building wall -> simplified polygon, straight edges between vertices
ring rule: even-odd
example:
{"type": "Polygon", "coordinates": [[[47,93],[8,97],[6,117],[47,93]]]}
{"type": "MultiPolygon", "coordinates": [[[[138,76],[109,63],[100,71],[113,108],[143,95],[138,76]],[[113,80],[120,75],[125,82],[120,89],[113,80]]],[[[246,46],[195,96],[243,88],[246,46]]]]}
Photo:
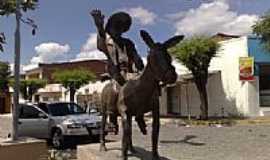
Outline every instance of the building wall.
{"type": "MultiPolygon", "coordinates": [[[[59,84],[55,84],[55,82],[53,79],[53,73],[58,70],[63,70],[82,69],[87,70],[93,72],[96,76],[98,81],[99,78],[100,80],[100,75],[106,72],[106,64],[107,62],[103,60],[86,60],[82,61],[67,62],[61,63],[43,64],[39,64],[38,68],[33,69],[28,71],[26,71],[26,79],[38,79],[36,78],[47,80],[48,84],[43,88],[38,91],[34,96],[39,96],[39,100],[42,101],[69,101],[69,92],[63,87],[59,84]]],[[[76,94],[78,94],[82,90],[78,90],[76,94]]],[[[81,87],[85,89],[85,86],[81,87]]],[[[92,87],[90,90],[93,89],[92,87]]],[[[76,96],[75,99],[76,101],[76,96]]]]}
{"type": "Polygon", "coordinates": [[[41,64],[40,66],[42,69],[42,75],[43,79],[47,79],[50,83],[53,82],[53,73],[57,71],[58,70],[66,70],[79,69],[83,69],[88,70],[94,73],[99,79],[100,75],[106,72],[106,63],[105,61],[97,60],[88,60],[90,61],[85,61],[71,62],[55,64],[41,64]]]}
{"type": "MultiPolygon", "coordinates": [[[[209,116],[257,116],[262,115],[261,111],[259,107],[259,92],[258,94],[259,85],[258,79],[252,82],[245,82],[239,80],[239,57],[245,57],[249,56],[248,51],[248,37],[241,37],[225,41],[220,42],[221,48],[216,57],[212,59],[209,69],[209,73],[216,71],[220,71],[220,73],[210,76],[207,85],[209,105],[209,116]]],[[[191,116],[198,116],[200,113],[200,101],[198,92],[196,87],[194,83],[189,83],[188,85],[189,97],[188,101],[191,111],[191,116]]],[[[188,113],[186,95],[185,89],[186,85],[181,83],[181,115],[186,117],[188,113]]]]}

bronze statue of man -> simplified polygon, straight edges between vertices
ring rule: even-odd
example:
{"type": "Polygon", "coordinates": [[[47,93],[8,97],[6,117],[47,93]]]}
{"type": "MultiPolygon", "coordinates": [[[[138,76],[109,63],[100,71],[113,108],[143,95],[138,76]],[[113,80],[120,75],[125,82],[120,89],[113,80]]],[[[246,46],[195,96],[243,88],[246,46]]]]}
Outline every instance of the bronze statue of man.
{"type": "MultiPolygon", "coordinates": [[[[142,71],[144,67],[143,62],[141,58],[138,54],[134,44],[130,39],[122,37],[122,34],[128,31],[132,23],[132,19],[131,19],[130,15],[124,12],[117,12],[110,16],[104,28],[104,16],[100,10],[96,9],[90,13],[93,18],[98,32],[97,37],[97,48],[106,55],[108,61],[107,70],[111,78],[117,82],[121,86],[123,86],[129,78],[128,77],[129,73],[133,73],[137,71],[142,71]]],[[[146,134],[146,125],[142,115],[141,117],[136,117],[136,120],[143,134],[146,134]]],[[[118,114],[112,113],[114,114],[110,114],[110,120],[116,127],[116,135],[118,131],[117,116],[118,114]]]]}
{"type": "Polygon", "coordinates": [[[119,85],[124,85],[126,81],[126,73],[134,73],[133,63],[135,66],[138,71],[142,71],[144,67],[143,62],[136,50],[134,43],[130,39],[122,37],[122,34],[128,31],[132,23],[132,20],[128,13],[122,12],[118,12],[110,16],[104,28],[104,16],[100,10],[92,10],[91,14],[93,18],[98,32],[97,39],[97,48],[101,51],[107,56],[108,60],[108,65],[107,69],[109,74],[114,80],[118,82],[119,85]]]}

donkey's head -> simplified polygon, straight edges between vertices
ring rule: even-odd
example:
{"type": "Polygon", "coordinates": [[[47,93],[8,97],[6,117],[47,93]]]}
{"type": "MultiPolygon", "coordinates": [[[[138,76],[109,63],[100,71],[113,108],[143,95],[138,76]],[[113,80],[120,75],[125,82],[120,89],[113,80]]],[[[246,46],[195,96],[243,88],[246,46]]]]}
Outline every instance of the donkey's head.
{"type": "Polygon", "coordinates": [[[172,47],[181,41],[184,37],[185,36],[175,36],[171,38],[163,43],[156,43],[146,31],[142,30],[141,31],[140,33],[142,38],[147,45],[150,49],[149,53],[147,58],[148,64],[155,77],[155,79],[164,83],[165,84],[170,84],[175,82],[177,78],[177,75],[175,71],[175,67],[172,64],[172,59],[167,50],[168,48],[172,47]]]}

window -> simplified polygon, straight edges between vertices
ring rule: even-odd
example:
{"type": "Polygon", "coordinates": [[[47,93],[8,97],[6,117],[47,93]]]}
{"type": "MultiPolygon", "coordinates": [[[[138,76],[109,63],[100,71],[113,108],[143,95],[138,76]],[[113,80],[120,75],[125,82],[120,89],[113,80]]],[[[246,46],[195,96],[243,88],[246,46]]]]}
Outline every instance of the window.
{"type": "Polygon", "coordinates": [[[42,103],[38,104],[38,107],[46,113],[48,114],[48,108],[46,104],[45,103],[42,103]]]}
{"type": "Polygon", "coordinates": [[[89,94],[89,89],[85,89],[85,94],[89,94]]]}
{"type": "Polygon", "coordinates": [[[50,113],[54,116],[64,116],[74,114],[81,114],[86,112],[81,108],[81,107],[74,103],[58,103],[54,104],[49,104],[48,106],[50,113]]]}
{"type": "Polygon", "coordinates": [[[33,107],[34,106],[26,105],[22,105],[20,108],[19,118],[28,119],[39,118],[39,115],[40,111],[33,107]]]}
{"type": "Polygon", "coordinates": [[[43,101],[48,101],[50,99],[47,97],[43,97],[43,101]]]}

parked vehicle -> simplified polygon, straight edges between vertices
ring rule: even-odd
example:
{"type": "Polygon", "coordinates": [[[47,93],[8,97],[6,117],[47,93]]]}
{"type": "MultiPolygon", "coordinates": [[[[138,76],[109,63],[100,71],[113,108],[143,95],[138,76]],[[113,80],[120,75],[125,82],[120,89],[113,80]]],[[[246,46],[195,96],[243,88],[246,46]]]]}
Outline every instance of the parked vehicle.
{"type": "Polygon", "coordinates": [[[35,105],[31,104],[21,104],[19,110],[19,123],[18,132],[20,136],[26,136],[38,138],[42,138],[51,140],[52,144],[55,148],[60,148],[64,146],[68,138],[70,138],[86,136],[90,138],[97,139],[99,138],[101,122],[101,117],[96,114],[87,114],[80,106],[75,103],[63,102],[56,102],[52,103],[40,103],[35,105]]]}
{"type": "Polygon", "coordinates": [[[92,106],[87,106],[85,110],[86,112],[87,113],[91,115],[93,114],[100,115],[101,115],[100,111],[99,111],[98,107],[94,106],[96,105],[90,105],[92,106]]]}

